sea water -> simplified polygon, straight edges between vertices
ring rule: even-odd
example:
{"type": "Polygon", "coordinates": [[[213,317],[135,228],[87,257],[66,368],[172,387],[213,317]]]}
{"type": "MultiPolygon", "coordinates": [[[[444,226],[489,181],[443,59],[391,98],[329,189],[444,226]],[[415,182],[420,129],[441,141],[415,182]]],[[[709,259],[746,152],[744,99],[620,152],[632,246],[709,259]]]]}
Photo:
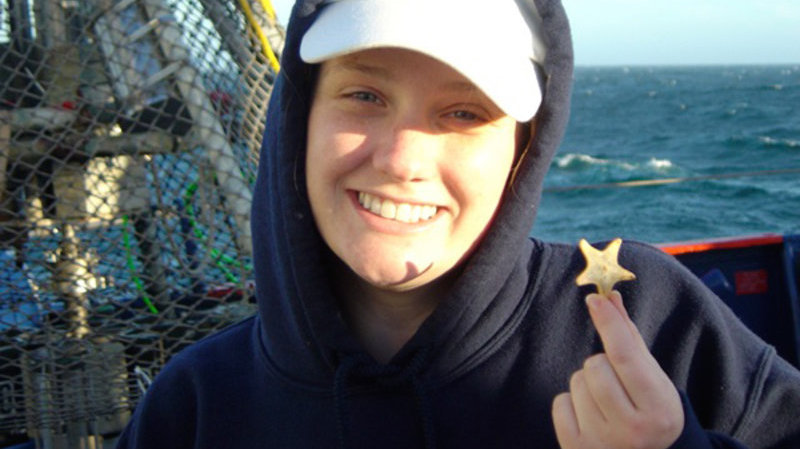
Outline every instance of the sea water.
{"type": "Polygon", "coordinates": [[[574,242],[580,239],[599,240],[618,237],[656,243],[768,233],[800,233],[800,65],[779,66],[637,67],[578,67],[575,74],[571,118],[564,141],[546,179],[544,195],[532,236],[551,241],[574,242]],[[667,178],[691,178],[695,180],[642,187],[597,187],[602,184],[667,178]],[[769,171],[799,169],[793,173],[753,175],[769,171]],[[583,185],[586,189],[562,190],[583,185]]]}

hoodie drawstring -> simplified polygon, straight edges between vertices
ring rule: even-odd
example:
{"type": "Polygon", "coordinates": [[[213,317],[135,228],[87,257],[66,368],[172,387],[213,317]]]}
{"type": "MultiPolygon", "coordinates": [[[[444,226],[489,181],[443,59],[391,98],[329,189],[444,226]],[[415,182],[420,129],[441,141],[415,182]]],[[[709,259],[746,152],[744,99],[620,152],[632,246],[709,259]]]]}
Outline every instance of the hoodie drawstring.
{"type": "Polygon", "coordinates": [[[426,388],[419,375],[427,360],[428,350],[422,349],[403,367],[395,365],[379,365],[364,355],[347,355],[343,356],[336,370],[333,387],[337,429],[340,449],[347,449],[348,434],[347,429],[348,410],[346,406],[347,388],[350,379],[367,380],[373,380],[382,386],[397,387],[407,385],[412,387],[414,392],[416,405],[422,427],[424,438],[424,448],[429,449],[436,449],[434,419],[426,388]]]}

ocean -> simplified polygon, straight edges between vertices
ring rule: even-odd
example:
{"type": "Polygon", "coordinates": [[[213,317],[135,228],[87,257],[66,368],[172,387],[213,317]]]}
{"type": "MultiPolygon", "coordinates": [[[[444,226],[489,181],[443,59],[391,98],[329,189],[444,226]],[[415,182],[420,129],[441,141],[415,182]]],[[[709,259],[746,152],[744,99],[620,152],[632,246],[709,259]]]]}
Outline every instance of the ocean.
{"type": "Polygon", "coordinates": [[[532,236],[548,241],[575,242],[583,237],[591,241],[618,237],[656,243],[770,233],[800,233],[800,65],[779,66],[625,67],[577,67],[575,74],[571,118],[564,141],[546,179],[544,195],[532,236]],[[676,178],[689,180],[627,188],[615,184],[643,180],[661,180],[676,178]]]}

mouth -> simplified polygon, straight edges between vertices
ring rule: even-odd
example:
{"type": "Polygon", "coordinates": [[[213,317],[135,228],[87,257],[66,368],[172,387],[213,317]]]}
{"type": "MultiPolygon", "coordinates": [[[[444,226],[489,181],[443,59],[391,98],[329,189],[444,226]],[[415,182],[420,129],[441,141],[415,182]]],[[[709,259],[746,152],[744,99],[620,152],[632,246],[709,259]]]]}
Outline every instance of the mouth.
{"type": "Polygon", "coordinates": [[[431,205],[415,204],[398,202],[363,192],[359,192],[357,196],[359,204],[366,210],[373,214],[386,219],[406,223],[415,223],[427,221],[434,217],[438,210],[437,206],[431,205]]]}

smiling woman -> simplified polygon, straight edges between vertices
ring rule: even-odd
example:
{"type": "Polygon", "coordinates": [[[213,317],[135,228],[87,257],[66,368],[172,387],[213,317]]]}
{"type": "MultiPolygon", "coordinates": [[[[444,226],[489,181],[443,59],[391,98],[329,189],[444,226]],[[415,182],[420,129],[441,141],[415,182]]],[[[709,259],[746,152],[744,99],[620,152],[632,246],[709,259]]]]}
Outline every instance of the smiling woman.
{"type": "MultiPolygon", "coordinates": [[[[322,65],[309,119],[307,159],[308,192],[315,221],[326,243],[349,270],[342,270],[339,293],[346,303],[358,297],[358,304],[371,303],[373,312],[386,317],[400,305],[406,313],[415,307],[417,317],[430,310],[432,293],[448,289],[441,281],[453,279],[442,275],[456,268],[475,249],[495,213],[508,179],[515,153],[516,121],[506,115],[465,77],[439,61],[414,51],[391,48],[361,51],[329,60],[322,65]],[[364,301],[364,292],[372,292],[373,301],[364,301]],[[379,304],[384,310],[374,311],[379,304]]],[[[386,342],[385,347],[373,347],[373,356],[386,363],[406,341],[386,342]]],[[[364,342],[385,341],[379,335],[364,335],[364,342]]],[[[359,325],[361,313],[353,313],[357,328],[370,328],[366,323],[359,325]]],[[[408,322],[410,335],[420,323],[408,322]]]]}
{"type": "Polygon", "coordinates": [[[307,162],[307,179],[312,210],[323,237],[339,257],[362,278],[375,285],[396,290],[406,290],[424,285],[448,271],[470,253],[492,218],[505,186],[514,156],[516,122],[506,115],[475,87],[465,90],[458,86],[471,84],[466,78],[442,63],[419,53],[397,49],[377,49],[337,58],[323,64],[310,114],[307,162]],[[422,218],[413,223],[397,219],[398,210],[409,218],[413,210],[422,218]],[[358,200],[359,195],[370,198],[369,207],[364,207],[358,200]]]}

